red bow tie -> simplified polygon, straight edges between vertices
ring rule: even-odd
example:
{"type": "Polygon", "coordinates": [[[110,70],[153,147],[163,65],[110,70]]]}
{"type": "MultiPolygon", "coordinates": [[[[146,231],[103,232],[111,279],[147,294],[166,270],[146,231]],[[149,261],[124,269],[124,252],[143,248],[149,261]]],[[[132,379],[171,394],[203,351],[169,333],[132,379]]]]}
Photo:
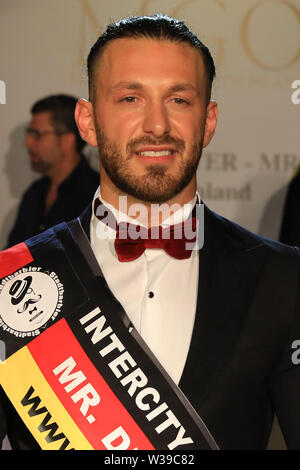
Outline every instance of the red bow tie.
{"type": "MultiPolygon", "coordinates": [[[[109,214],[108,220],[115,222],[107,224],[113,228],[116,228],[116,238],[114,244],[119,261],[123,262],[132,261],[138,258],[144,253],[145,249],[153,248],[162,249],[168,254],[178,260],[190,258],[196,239],[196,226],[195,207],[191,217],[182,223],[177,224],[164,228],[160,226],[156,227],[152,227],[148,229],[134,224],[123,222],[117,225],[114,217],[109,209],[105,208],[106,214],[109,214]]],[[[94,210],[96,217],[103,222],[104,216],[97,216],[97,208],[102,204],[97,198],[95,201],[94,210]]]]}

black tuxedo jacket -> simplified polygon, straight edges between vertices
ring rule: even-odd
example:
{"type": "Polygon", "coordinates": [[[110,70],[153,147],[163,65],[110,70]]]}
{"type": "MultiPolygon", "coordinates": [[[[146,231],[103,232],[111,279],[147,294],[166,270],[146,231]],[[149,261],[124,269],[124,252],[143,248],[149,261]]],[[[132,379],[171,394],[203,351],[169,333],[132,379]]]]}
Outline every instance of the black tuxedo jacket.
{"type": "MultiPolygon", "coordinates": [[[[265,449],[271,432],[274,413],[277,414],[288,448],[300,450],[300,367],[293,363],[293,342],[300,339],[299,258],[298,249],[259,237],[205,208],[204,245],[200,252],[199,285],[196,318],[189,353],[179,385],[207,426],[221,449],[265,449]]],[[[0,430],[2,437],[7,433],[14,448],[32,449],[37,447],[5,397],[0,402],[0,430]]],[[[81,218],[85,231],[89,234],[90,208],[81,218]]]]}

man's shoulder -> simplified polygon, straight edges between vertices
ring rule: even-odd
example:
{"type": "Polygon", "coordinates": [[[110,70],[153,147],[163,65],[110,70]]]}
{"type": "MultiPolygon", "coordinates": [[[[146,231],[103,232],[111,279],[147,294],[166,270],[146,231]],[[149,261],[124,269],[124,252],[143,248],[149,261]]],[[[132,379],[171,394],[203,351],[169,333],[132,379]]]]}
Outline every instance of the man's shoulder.
{"type": "Polygon", "coordinates": [[[5,251],[9,253],[14,251],[15,248],[25,243],[26,245],[31,246],[39,244],[42,245],[46,245],[56,237],[58,232],[62,231],[67,229],[67,222],[62,222],[60,223],[52,226],[48,228],[42,232],[25,239],[21,242],[9,247],[2,251],[0,251],[0,253],[4,253],[2,252],[5,251]]]}
{"type": "Polygon", "coordinates": [[[290,246],[284,244],[278,241],[259,235],[240,225],[216,213],[205,207],[205,213],[204,224],[208,224],[208,234],[213,230],[215,233],[217,238],[222,241],[224,247],[229,250],[235,252],[240,252],[258,249],[264,249],[268,253],[285,257],[299,258],[300,251],[298,247],[290,246]]]}

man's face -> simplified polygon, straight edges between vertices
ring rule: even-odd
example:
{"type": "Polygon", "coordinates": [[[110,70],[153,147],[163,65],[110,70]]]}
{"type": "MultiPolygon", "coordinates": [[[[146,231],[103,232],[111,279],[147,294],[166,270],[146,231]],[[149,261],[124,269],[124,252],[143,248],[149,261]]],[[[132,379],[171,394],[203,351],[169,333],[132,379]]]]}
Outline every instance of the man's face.
{"type": "Polygon", "coordinates": [[[25,145],[28,150],[30,157],[32,170],[47,175],[60,160],[61,158],[61,147],[60,136],[56,134],[51,122],[51,112],[42,112],[33,115],[30,123],[28,127],[28,133],[25,141],[25,145]]]}
{"type": "Polygon", "coordinates": [[[96,96],[94,102],[94,123],[100,156],[101,185],[108,186],[113,191],[113,185],[122,192],[142,201],[162,203],[175,198],[179,194],[185,191],[187,198],[193,197],[196,187],[196,171],[201,155],[202,147],[207,145],[211,137],[205,134],[207,116],[206,87],[207,82],[203,61],[199,52],[188,44],[138,38],[140,39],[121,39],[113,41],[104,50],[96,76],[96,96]]]}

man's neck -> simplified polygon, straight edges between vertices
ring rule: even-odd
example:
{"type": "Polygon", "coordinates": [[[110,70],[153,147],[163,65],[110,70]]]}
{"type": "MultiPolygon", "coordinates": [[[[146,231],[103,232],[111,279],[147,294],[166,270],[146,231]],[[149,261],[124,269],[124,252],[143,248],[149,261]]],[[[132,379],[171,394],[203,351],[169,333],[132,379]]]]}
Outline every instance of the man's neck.
{"type": "Polygon", "coordinates": [[[75,152],[73,154],[65,156],[61,159],[59,163],[50,169],[45,176],[48,176],[50,179],[50,187],[57,189],[60,185],[74,170],[78,165],[80,161],[81,157],[79,153],[75,152]]]}
{"type": "Polygon", "coordinates": [[[157,203],[141,201],[127,194],[123,193],[116,187],[113,191],[100,181],[101,194],[101,198],[112,206],[118,211],[137,221],[143,225],[150,227],[160,225],[167,219],[172,218],[173,214],[191,202],[194,198],[196,194],[196,183],[191,182],[184,190],[173,198],[163,203],[157,203]]]}

